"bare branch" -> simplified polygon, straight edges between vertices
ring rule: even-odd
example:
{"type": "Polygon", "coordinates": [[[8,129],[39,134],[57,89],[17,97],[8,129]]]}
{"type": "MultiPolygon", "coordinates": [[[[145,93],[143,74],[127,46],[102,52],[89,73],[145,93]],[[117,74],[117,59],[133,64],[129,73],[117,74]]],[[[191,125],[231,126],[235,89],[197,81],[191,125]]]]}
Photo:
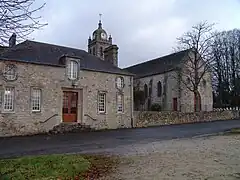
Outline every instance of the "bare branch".
{"type": "Polygon", "coordinates": [[[182,78],[180,78],[181,84],[183,84],[188,90],[193,92],[196,96],[198,94],[199,90],[200,83],[206,73],[211,69],[211,65],[213,61],[212,48],[213,44],[213,40],[216,34],[212,33],[214,24],[208,24],[207,21],[203,21],[205,22],[201,22],[196,25],[192,26],[191,30],[185,33],[179,38],[177,38],[178,44],[178,49],[184,50],[188,50],[188,52],[185,57],[185,63],[181,71],[182,78]]]}
{"type": "Polygon", "coordinates": [[[0,18],[1,16],[0,23],[0,44],[3,45],[7,43],[10,36],[14,33],[18,36],[19,41],[23,40],[36,29],[39,29],[47,25],[46,23],[40,23],[41,16],[34,16],[34,14],[41,10],[45,5],[45,3],[43,4],[39,7],[32,9],[32,8],[34,4],[35,0],[0,0],[0,18]]]}

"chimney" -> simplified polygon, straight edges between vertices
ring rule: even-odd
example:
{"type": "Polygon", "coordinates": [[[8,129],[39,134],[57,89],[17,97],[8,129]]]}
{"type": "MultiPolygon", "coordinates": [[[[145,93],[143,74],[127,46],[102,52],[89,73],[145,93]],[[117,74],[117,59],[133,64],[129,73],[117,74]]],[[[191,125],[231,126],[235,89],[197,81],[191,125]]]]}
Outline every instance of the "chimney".
{"type": "Polygon", "coordinates": [[[119,47],[118,49],[117,45],[112,45],[108,47],[104,50],[104,60],[108,62],[109,62],[115,66],[118,67],[118,51],[119,47]]]}
{"type": "Polygon", "coordinates": [[[9,47],[12,47],[16,45],[16,35],[14,32],[11,37],[9,39],[9,47]]]}

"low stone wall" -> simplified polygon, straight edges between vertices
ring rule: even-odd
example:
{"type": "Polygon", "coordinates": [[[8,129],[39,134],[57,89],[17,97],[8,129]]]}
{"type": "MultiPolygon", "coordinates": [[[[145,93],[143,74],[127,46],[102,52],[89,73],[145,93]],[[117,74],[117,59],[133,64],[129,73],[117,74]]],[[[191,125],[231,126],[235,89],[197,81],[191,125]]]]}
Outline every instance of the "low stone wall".
{"type": "Polygon", "coordinates": [[[143,127],[156,126],[163,125],[178,124],[191,123],[198,122],[202,122],[218,120],[227,120],[239,118],[239,113],[240,111],[227,111],[207,112],[186,113],[176,112],[170,112],[164,111],[160,112],[148,111],[134,111],[134,123],[135,127],[143,127]]]}

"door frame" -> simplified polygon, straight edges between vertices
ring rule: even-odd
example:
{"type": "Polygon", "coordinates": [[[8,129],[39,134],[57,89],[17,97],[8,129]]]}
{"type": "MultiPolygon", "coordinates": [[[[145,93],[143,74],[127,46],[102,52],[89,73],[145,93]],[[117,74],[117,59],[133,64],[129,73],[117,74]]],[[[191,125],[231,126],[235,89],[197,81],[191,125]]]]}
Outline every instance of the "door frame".
{"type": "Polygon", "coordinates": [[[178,111],[178,98],[174,97],[176,98],[173,98],[173,111],[178,111]]]}
{"type": "Polygon", "coordinates": [[[83,88],[74,88],[62,87],[61,90],[61,104],[60,109],[61,119],[61,123],[64,123],[63,116],[63,111],[62,113],[63,105],[63,95],[64,95],[63,93],[64,91],[69,92],[77,92],[78,96],[77,97],[77,119],[76,123],[83,123],[83,88]]]}

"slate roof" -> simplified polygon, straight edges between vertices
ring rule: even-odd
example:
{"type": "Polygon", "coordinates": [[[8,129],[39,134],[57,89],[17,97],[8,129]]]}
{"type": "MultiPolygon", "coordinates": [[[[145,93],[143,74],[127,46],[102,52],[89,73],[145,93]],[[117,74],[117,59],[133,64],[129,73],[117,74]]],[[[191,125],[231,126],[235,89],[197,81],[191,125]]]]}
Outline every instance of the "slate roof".
{"type": "Polygon", "coordinates": [[[128,71],[131,73],[135,74],[137,78],[145,77],[153,75],[160,74],[176,69],[176,68],[181,66],[181,61],[182,63],[183,58],[189,50],[185,50],[183,51],[179,51],[179,52],[168,55],[151,60],[145,62],[132,66],[131,66],[124,69],[128,71]]]}
{"type": "Polygon", "coordinates": [[[81,62],[80,65],[81,69],[103,72],[116,74],[129,75],[133,75],[127,71],[114,66],[108,62],[104,61],[97,57],[90,54],[83,50],[67,47],[44,43],[27,40],[23,42],[17,45],[12,48],[9,48],[0,55],[0,58],[6,60],[12,60],[31,63],[39,64],[43,65],[60,66],[64,66],[59,63],[59,58],[65,55],[66,56],[72,56],[81,58],[81,62]]]}

